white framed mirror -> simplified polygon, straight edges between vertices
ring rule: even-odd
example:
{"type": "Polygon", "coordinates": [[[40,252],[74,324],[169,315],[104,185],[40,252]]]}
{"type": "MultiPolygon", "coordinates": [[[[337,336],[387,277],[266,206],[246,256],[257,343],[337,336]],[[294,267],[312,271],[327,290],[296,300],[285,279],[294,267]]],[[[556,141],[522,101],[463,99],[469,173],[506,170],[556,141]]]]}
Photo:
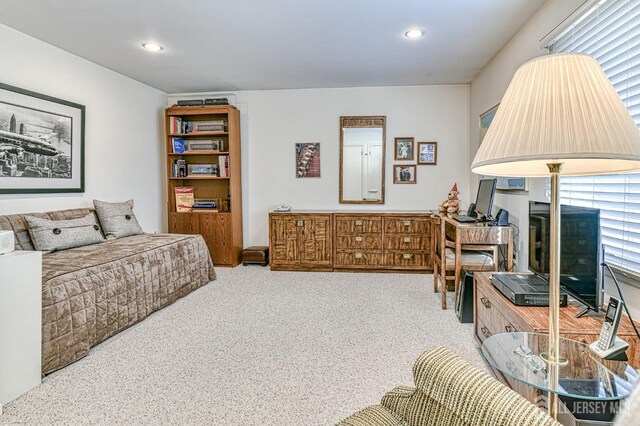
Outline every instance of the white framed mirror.
{"type": "Polygon", "coordinates": [[[342,116],[340,120],[340,161],[339,200],[340,204],[384,204],[385,180],[386,122],[386,116],[342,116]]]}

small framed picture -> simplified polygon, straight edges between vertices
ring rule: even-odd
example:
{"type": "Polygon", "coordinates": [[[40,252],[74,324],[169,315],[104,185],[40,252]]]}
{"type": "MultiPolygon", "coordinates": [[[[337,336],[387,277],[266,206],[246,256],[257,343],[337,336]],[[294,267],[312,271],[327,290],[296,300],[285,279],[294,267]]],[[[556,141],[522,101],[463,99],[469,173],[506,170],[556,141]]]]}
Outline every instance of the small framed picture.
{"type": "Polygon", "coordinates": [[[394,159],[397,161],[414,161],[414,137],[396,137],[394,146],[395,148],[395,155],[394,159]]]}
{"type": "Polygon", "coordinates": [[[418,142],[418,159],[417,163],[420,165],[437,165],[437,142],[418,142]]]}
{"type": "Polygon", "coordinates": [[[394,184],[416,184],[416,165],[394,165],[394,184]]]}
{"type": "Polygon", "coordinates": [[[321,170],[320,164],[320,143],[296,143],[295,146],[296,170],[296,178],[319,178],[321,170]]]}

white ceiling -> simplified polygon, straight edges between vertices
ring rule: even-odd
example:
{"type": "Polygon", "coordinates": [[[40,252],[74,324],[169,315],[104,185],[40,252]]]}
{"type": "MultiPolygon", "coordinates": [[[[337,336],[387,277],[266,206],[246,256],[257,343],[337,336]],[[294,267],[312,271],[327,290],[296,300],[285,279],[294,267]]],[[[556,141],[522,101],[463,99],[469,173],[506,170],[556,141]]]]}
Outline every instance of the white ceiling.
{"type": "Polygon", "coordinates": [[[169,93],[236,90],[467,83],[480,71],[542,4],[543,0],[177,0],[0,0],[0,22],[70,52],[169,93]],[[140,44],[153,39],[166,47],[163,52],[154,54],[143,50],[140,44]],[[423,28],[425,36],[418,40],[407,40],[402,34],[411,27],[423,28]]]}

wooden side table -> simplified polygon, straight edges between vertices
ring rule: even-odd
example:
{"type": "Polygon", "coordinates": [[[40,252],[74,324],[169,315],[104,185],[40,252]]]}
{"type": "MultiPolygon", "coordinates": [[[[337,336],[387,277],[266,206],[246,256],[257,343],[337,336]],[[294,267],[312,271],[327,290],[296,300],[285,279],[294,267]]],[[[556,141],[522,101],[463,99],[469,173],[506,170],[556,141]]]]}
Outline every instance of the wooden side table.
{"type": "Polygon", "coordinates": [[[2,405],[8,403],[41,383],[42,313],[42,253],[37,251],[15,251],[0,256],[0,415],[2,411],[2,405]]]}

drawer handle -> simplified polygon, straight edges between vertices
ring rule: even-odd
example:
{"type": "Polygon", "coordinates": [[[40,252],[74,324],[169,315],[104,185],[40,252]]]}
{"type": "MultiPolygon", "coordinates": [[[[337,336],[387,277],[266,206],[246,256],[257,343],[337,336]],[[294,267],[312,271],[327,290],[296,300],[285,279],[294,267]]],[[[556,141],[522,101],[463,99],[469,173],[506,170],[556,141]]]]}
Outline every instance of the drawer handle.
{"type": "Polygon", "coordinates": [[[411,242],[411,238],[409,237],[404,237],[403,239],[403,243],[409,243],[411,242]]]}
{"type": "Polygon", "coordinates": [[[403,224],[405,227],[411,226],[411,221],[409,220],[406,221],[404,221],[403,224]]]}
{"type": "Polygon", "coordinates": [[[510,324],[505,326],[505,331],[508,332],[515,332],[517,331],[515,327],[514,327],[510,324]]]}
{"type": "Polygon", "coordinates": [[[491,333],[486,326],[482,326],[481,329],[481,331],[485,338],[487,338],[491,336],[492,335],[491,333]]]}
{"type": "Polygon", "coordinates": [[[355,253],[354,257],[356,258],[354,259],[362,259],[363,257],[363,253],[355,253]]]}
{"type": "Polygon", "coordinates": [[[486,307],[484,308],[490,309],[491,307],[491,303],[487,298],[483,297],[480,298],[482,304],[486,307]]]}
{"type": "Polygon", "coordinates": [[[354,238],[356,242],[361,242],[363,241],[363,237],[356,237],[354,238]]]}
{"type": "Polygon", "coordinates": [[[303,227],[304,225],[304,221],[302,220],[298,220],[297,222],[297,226],[299,227],[303,227]]]}
{"type": "Polygon", "coordinates": [[[355,226],[361,226],[363,225],[363,221],[361,220],[356,220],[355,222],[355,226]]]}
{"type": "Polygon", "coordinates": [[[403,259],[407,260],[412,258],[414,256],[411,254],[403,254],[402,257],[403,259]]]}

